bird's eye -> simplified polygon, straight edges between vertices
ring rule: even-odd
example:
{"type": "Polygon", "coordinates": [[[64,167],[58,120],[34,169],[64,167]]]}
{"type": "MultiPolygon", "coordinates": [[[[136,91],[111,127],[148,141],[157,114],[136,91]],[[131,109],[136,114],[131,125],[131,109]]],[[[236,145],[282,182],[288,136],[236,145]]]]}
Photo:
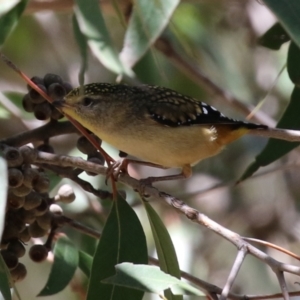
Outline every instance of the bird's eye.
{"type": "Polygon", "coordinates": [[[88,97],[86,97],[82,99],[82,105],[86,107],[90,106],[93,102],[93,99],[88,97]]]}

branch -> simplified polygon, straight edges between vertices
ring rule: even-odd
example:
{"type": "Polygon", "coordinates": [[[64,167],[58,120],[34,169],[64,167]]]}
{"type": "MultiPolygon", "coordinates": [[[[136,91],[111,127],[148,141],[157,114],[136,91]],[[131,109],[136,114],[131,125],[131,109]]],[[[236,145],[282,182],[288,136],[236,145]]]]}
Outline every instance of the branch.
{"type": "Polygon", "coordinates": [[[219,300],[223,300],[227,299],[228,296],[234,282],[245,258],[247,253],[247,248],[243,247],[238,251],[238,252],[237,256],[233,265],[230,273],[226,283],[224,287],[220,296],[219,300]]]}
{"type": "MultiPolygon", "coordinates": [[[[195,209],[189,206],[181,200],[175,197],[160,191],[151,186],[141,186],[141,182],[122,172],[119,176],[118,181],[129,186],[135,190],[142,190],[154,200],[154,199],[165,202],[192,221],[201,225],[221,236],[234,245],[238,250],[243,249],[253,256],[265,263],[273,270],[276,275],[280,274],[280,272],[287,272],[300,276],[300,267],[280,262],[243,240],[241,236],[217,223],[195,209]]],[[[90,171],[99,174],[105,175],[107,171],[107,168],[84,160],[80,158],[76,158],[68,156],[63,156],[47,153],[39,152],[33,148],[32,151],[35,151],[35,155],[31,155],[31,157],[37,157],[30,163],[38,163],[77,168],[87,171],[90,171]]],[[[283,292],[285,293],[282,279],[279,275],[280,284],[283,292]]]]}
{"type": "Polygon", "coordinates": [[[273,138],[277,139],[284,140],[291,142],[300,142],[300,131],[296,130],[283,129],[275,128],[268,128],[264,129],[260,129],[250,130],[247,134],[254,135],[269,138],[273,138]]]}
{"type": "Polygon", "coordinates": [[[27,144],[45,140],[55,136],[64,135],[62,134],[78,133],[77,129],[68,121],[61,122],[51,121],[44,125],[35,129],[28,131],[23,132],[14,136],[1,140],[1,143],[6,144],[12,146],[19,147],[27,144]]]}

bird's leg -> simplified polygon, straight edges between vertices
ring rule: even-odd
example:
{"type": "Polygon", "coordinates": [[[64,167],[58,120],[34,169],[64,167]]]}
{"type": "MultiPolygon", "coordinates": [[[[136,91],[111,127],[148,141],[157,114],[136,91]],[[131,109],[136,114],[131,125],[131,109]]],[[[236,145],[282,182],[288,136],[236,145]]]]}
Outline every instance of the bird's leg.
{"type": "Polygon", "coordinates": [[[154,177],[150,177],[143,179],[140,180],[140,182],[144,185],[152,185],[152,183],[162,181],[174,180],[179,179],[185,179],[191,176],[192,174],[192,169],[190,165],[184,165],[181,172],[178,174],[162,176],[154,177]]]}

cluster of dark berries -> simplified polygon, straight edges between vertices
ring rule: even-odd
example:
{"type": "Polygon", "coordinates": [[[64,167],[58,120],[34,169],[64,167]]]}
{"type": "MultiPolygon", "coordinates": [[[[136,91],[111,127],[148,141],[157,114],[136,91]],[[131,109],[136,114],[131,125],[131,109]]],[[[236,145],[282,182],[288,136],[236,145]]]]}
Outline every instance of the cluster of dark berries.
{"type": "MultiPolygon", "coordinates": [[[[0,247],[0,252],[11,274],[13,281],[21,281],[26,275],[26,267],[18,260],[26,253],[25,245],[32,238],[36,238],[47,237],[45,244],[37,244],[32,246],[29,251],[29,255],[32,260],[36,262],[40,262],[46,259],[51,249],[55,231],[59,227],[63,225],[62,209],[56,202],[70,203],[76,198],[72,188],[67,185],[62,186],[55,197],[51,198],[48,193],[50,182],[46,172],[41,168],[34,166],[36,151],[28,146],[23,146],[18,148],[0,144],[0,149],[7,162],[8,168],[8,180],[9,184],[5,218],[5,225],[0,247]]],[[[40,120],[58,120],[64,116],[42,96],[28,85],[28,92],[23,98],[22,103],[25,111],[34,113],[35,117],[40,120]]],[[[54,100],[59,100],[72,90],[72,86],[68,83],[62,80],[60,76],[53,74],[47,74],[43,78],[35,76],[31,80],[43,91],[54,100]]],[[[104,158],[85,137],[81,136],[77,142],[77,146],[80,151],[87,155],[87,160],[104,166],[104,158]]],[[[44,143],[36,147],[36,150],[51,153],[55,153],[53,148],[47,139],[44,143]]],[[[97,142],[101,145],[101,141],[98,137],[94,136],[97,142]]],[[[90,175],[97,175],[92,173],[87,173],[90,175]]]]}
{"type": "Polygon", "coordinates": [[[16,282],[21,280],[27,275],[26,267],[18,261],[25,253],[25,249],[24,245],[32,238],[40,238],[48,235],[47,241],[42,245],[35,245],[30,248],[29,253],[30,258],[36,262],[40,262],[46,259],[51,247],[52,241],[54,234],[48,234],[55,231],[59,224],[59,219],[62,214],[62,210],[60,206],[55,203],[59,202],[70,203],[75,199],[75,195],[71,187],[67,185],[62,186],[55,197],[51,198],[48,193],[50,182],[48,177],[43,169],[32,166],[30,162],[34,161],[34,156],[36,152],[27,146],[17,148],[4,145],[0,145],[3,155],[7,162],[8,170],[8,188],[4,230],[0,247],[0,252],[7,266],[11,273],[12,280],[16,282]]]}
{"type": "MultiPolygon", "coordinates": [[[[35,116],[38,120],[46,120],[50,118],[56,120],[57,120],[63,117],[61,113],[44,98],[37,92],[28,85],[28,92],[23,98],[22,102],[24,110],[28,112],[33,112],[35,116]]],[[[47,74],[42,78],[36,76],[30,79],[43,91],[47,94],[54,100],[60,100],[68,93],[72,90],[72,86],[68,82],[64,82],[60,76],[53,74],[47,74]]]]}
{"type": "MultiPolygon", "coordinates": [[[[105,160],[101,154],[97,150],[88,140],[85,136],[81,136],[77,141],[77,146],[78,150],[87,155],[87,160],[96,164],[103,165],[104,165],[105,161],[105,160]]],[[[99,145],[100,147],[102,142],[96,135],[92,134],[91,134],[95,140],[96,140],[99,145]]],[[[97,175],[97,174],[90,172],[85,172],[89,175],[92,176],[97,175]]]]}

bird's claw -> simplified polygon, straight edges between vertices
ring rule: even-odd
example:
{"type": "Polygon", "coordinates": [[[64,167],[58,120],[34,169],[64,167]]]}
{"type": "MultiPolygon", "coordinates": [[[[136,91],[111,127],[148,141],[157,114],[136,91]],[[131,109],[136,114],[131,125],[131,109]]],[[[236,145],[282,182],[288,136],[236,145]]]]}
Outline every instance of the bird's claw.
{"type": "Polygon", "coordinates": [[[117,181],[117,179],[121,172],[127,172],[127,168],[128,164],[126,160],[127,159],[120,159],[111,163],[107,170],[105,182],[107,184],[109,178],[113,177],[114,180],[117,181]]]}

